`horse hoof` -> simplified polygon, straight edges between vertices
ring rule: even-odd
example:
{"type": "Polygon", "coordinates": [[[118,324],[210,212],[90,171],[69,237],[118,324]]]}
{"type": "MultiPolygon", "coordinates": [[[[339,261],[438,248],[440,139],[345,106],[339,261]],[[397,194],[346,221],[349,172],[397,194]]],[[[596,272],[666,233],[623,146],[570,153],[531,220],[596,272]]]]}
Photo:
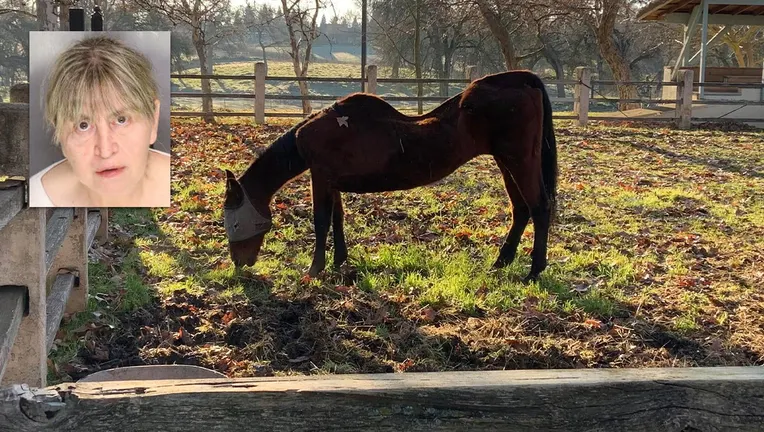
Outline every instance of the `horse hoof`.
{"type": "Polygon", "coordinates": [[[528,284],[537,281],[540,275],[531,273],[532,274],[530,274],[524,278],[523,277],[522,283],[524,284],[528,284]]]}
{"type": "Polygon", "coordinates": [[[498,259],[493,263],[492,268],[493,269],[499,269],[503,268],[507,266],[512,262],[510,261],[499,259],[498,259]]]}

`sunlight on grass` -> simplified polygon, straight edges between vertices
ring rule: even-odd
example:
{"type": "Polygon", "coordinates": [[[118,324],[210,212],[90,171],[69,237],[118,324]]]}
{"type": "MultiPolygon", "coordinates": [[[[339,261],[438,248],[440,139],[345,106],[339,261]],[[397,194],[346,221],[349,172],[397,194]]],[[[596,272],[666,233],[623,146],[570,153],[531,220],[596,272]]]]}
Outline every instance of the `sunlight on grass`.
{"type": "Polygon", "coordinates": [[[692,313],[686,313],[676,318],[673,322],[673,326],[675,330],[681,333],[686,334],[699,329],[699,327],[696,321],[696,316],[692,313]]]}
{"type": "Polygon", "coordinates": [[[164,295],[169,295],[177,291],[182,291],[190,294],[199,295],[204,293],[202,282],[193,276],[190,276],[179,281],[173,280],[163,280],[159,282],[157,288],[160,293],[164,295]]]}
{"type": "Polygon", "coordinates": [[[141,251],[139,254],[143,265],[147,268],[147,272],[150,276],[163,277],[170,277],[175,275],[178,271],[178,264],[175,258],[166,253],[157,253],[150,251],[141,251]]]}

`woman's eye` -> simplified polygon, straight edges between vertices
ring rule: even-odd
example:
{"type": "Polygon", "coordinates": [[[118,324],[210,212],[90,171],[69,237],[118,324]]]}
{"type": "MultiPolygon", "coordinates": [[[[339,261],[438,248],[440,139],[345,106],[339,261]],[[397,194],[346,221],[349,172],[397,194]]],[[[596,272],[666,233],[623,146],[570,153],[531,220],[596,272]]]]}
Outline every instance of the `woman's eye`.
{"type": "Polygon", "coordinates": [[[127,123],[128,121],[127,117],[123,115],[119,116],[117,116],[116,119],[117,124],[123,125],[127,123]]]}
{"type": "Polygon", "coordinates": [[[82,132],[86,131],[90,129],[90,125],[89,123],[85,121],[80,121],[77,126],[78,130],[82,132]]]}

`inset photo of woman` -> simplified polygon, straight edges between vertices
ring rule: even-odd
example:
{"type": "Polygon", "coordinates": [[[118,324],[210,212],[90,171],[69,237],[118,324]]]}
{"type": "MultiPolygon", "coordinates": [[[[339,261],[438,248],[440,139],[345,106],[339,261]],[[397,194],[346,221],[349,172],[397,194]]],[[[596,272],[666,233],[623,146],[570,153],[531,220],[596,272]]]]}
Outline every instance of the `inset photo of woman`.
{"type": "Polygon", "coordinates": [[[139,31],[135,32],[30,32],[30,164],[29,207],[170,207],[170,32],[139,31]]]}

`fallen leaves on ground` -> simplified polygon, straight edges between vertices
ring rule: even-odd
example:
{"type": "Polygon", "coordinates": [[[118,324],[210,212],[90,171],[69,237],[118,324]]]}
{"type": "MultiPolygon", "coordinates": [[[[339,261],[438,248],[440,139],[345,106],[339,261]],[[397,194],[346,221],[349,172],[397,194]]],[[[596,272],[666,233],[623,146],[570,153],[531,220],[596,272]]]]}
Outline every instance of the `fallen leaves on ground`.
{"type": "MultiPolygon", "coordinates": [[[[263,274],[232,273],[221,219],[223,168],[239,173],[291,124],[256,126],[241,124],[206,125],[198,122],[173,120],[173,207],[154,211],[151,219],[110,225],[114,238],[90,255],[104,265],[108,289],[95,295],[101,316],[92,316],[56,339],[80,340],[78,352],[53,369],[72,380],[104,368],[140,364],[184,363],[205,366],[233,376],[309,373],[391,372],[539,368],[764,365],[764,242],[764,146],[761,132],[731,126],[683,131],[626,124],[606,124],[580,128],[558,123],[560,169],[559,214],[550,238],[550,263],[541,284],[528,288],[523,297],[503,303],[509,294],[495,292],[483,285],[470,293],[475,303],[466,308],[456,297],[423,298],[427,287],[403,286],[403,279],[380,291],[360,285],[358,269],[347,266],[337,273],[329,269],[314,279],[304,274],[310,262],[298,262],[298,252],[313,250],[309,176],[301,175],[275,195],[272,206],[276,228],[265,243],[282,245],[263,254],[278,264],[263,274]],[[127,313],[118,311],[131,293],[120,271],[132,250],[166,254],[177,261],[171,276],[157,276],[143,268],[143,281],[154,288],[173,282],[173,292],[152,293],[152,301],[127,313]]],[[[512,217],[499,172],[489,157],[474,160],[424,193],[416,191],[363,195],[343,194],[349,246],[357,245],[370,260],[382,245],[420,244],[444,254],[465,251],[480,259],[485,244],[496,254],[512,217]]],[[[531,226],[524,234],[517,256],[526,272],[533,238],[531,226]]],[[[400,277],[380,268],[377,278],[400,277]]]]}

